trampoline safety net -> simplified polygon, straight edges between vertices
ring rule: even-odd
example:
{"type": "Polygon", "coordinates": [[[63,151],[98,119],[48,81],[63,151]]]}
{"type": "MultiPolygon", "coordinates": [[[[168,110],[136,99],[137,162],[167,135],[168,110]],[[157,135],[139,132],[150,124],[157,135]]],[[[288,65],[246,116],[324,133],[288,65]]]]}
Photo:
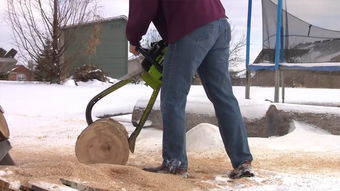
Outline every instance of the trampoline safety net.
{"type": "MultiPolygon", "coordinates": [[[[288,64],[299,63],[312,64],[318,63],[322,66],[322,63],[340,63],[340,32],[319,27],[304,21],[290,13],[289,12],[291,4],[288,2],[293,0],[283,0],[282,20],[281,31],[281,51],[280,62],[284,62],[288,64]]],[[[277,14],[277,0],[262,0],[263,38],[262,50],[253,63],[274,63],[275,56],[276,34],[277,20],[276,22],[277,14]]]]}

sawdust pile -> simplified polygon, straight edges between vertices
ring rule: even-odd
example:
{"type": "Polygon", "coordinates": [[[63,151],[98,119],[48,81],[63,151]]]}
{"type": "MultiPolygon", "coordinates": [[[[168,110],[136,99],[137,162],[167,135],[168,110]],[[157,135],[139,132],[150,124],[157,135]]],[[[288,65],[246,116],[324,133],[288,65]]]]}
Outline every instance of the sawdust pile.
{"type": "MultiPolygon", "coordinates": [[[[26,149],[16,149],[11,153],[18,166],[8,167],[4,166],[0,169],[9,173],[1,177],[11,182],[18,181],[22,183],[29,182],[37,182],[42,181],[61,185],[59,178],[77,181],[93,187],[109,190],[167,190],[171,191],[186,190],[207,190],[215,187],[208,181],[213,179],[218,175],[225,175],[231,168],[229,161],[223,152],[207,155],[196,153],[189,154],[189,170],[190,176],[187,180],[176,176],[165,174],[157,174],[146,172],[140,169],[146,166],[151,166],[158,165],[161,160],[161,151],[141,151],[131,155],[127,165],[125,166],[100,164],[92,165],[87,165],[79,163],[73,153],[74,152],[72,148],[54,149],[47,151],[39,151],[33,153],[26,149]]],[[[304,173],[309,172],[311,173],[340,172],[340,156],[336,155],[331,155],[324,157],[316,153],[304,153],[282,152],[263,150],[260,148],[253,148],[254,160],[254,169],[257,176],[266,176],[261,174],[263,170],[272,170],[277,172],[304,173]],[[261,172],[256,170],[261,168],[261,172]]],[[[251,179],[244,179],[230,182],[231,185],[240,183],[251,186],[259,183],[251,179]]]]}

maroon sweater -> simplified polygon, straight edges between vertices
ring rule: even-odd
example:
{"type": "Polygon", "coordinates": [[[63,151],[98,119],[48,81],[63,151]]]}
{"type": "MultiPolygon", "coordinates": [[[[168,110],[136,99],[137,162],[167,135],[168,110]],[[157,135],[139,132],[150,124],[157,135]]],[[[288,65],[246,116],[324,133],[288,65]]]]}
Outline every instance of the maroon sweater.
{"type": "Polygon", "coordinates": [[[151,22],[153,22],[163,39],[169,43],[173,43],[194,30],[219,18],[226,17],[224,8],[220,1],[221,0],[129,0],[129,13],[128,22],[126,30],[127,39],[129,40],[132,45],[138,45],[142,37],[146,32],[151,22]]]}

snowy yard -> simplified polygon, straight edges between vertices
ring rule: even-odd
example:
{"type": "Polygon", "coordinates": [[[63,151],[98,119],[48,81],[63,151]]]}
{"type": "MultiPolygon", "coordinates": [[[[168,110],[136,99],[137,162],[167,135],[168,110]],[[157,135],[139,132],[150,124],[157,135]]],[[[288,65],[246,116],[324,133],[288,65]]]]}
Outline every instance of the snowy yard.
{"type": "MultiPolygon", "coordinates": [[[[0,104],[5,111],[5,115],[11,132],[10,141],[13,147],[10,152],[17,165],[12,167],[8,166],[0,166],[0,179],[9,181],[14,189],[22,182],[29,182],[39,184],[51,190],[73,190],[61,185],[59,179],[64,178],[81,182],[99,188],[111,190],[205,190],[219,191],[221,190],[264,191],[328,190],[333,191],[340,191],[340,136],[331,134],[315,126],[298,121],[291,122],[291,133],[281,137],[259,138],[249,138],[251,150],[254,156],[253,167],[256,177],[247,179],[231,180],[225,175],[231,168],[218,133],[217,127],[209,124],[201,124],[187,132],[187,145],[189,157],[189,179],[183,179],[176,176],[161,174],[154,174],[142,171],[142,167],[157,165],[161,162],[161,143],[162,131],[151,128],[143,129],[136,143],[136,152],[131,154],[127,165],[123,166],[99,164],[95,165],[85,165],[78,162],[74,153],[74,147],[78,136],[87,125],[84,112],[88,101],[103,89],[107,88],[111,84],[95,82],[81,84],[77,87],[71,82],[60,85],[54,85],[31,82],[18,82],[0,81],[0,104]]],[[[288,111],[292,110],[297,111],[322,112],[340,116],[340,90],[334,89],[318,89],[286,88],[286,104],[277,104],[278,108],[288,111]]],[[[95,113],[107,112],[131,111],[138,100],[142,97],[148,98],[151,94],[152,90],[144,85],[130,85],[126,86],[99,102],[94,108],[95,113]]],[[[256,101],[256,105],[269,103],[263,100],[273,100],[273,88],[252,87],[251,92],[251,101],[244,99],[244,87],[234,87],[234,92],[241,105],[256,101]]],[[[193,86],[188,99],[206,99],[202,86],[193,86]]],[[[130,114],[114,118],[124,125],[130,134],[133,130],[130,114]]],[[[243,115],[259,115],[253,107],[253,112],[242,111],[243,115]]]]}

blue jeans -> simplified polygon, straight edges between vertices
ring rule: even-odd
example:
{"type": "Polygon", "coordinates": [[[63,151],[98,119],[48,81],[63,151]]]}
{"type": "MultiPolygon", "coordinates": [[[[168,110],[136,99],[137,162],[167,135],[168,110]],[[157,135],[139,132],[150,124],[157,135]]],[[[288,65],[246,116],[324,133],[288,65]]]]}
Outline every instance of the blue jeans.
{"type": "Polygon", "coordinates": [[[161,107],[163,122],[163,157],[164,161],[179,160],[181,168],[188,168],[188,163],[186,149],[186,130],[185,107],[193,76],[197,71],[201,79],[204,88],[209,100],[213,103],[219,126],[220,133],[227,153],[234,168],[246,161],[252,161],[247,139],[247,134],[237,101],[233,93],[228,70],[229,47],[231,36],[230,26],[227,20],[223,18],[212,22],[195,30],[174,43],[169,45],[167,53],[165,57],[163,72],[163,76],[161,94],[161,107]]]}

